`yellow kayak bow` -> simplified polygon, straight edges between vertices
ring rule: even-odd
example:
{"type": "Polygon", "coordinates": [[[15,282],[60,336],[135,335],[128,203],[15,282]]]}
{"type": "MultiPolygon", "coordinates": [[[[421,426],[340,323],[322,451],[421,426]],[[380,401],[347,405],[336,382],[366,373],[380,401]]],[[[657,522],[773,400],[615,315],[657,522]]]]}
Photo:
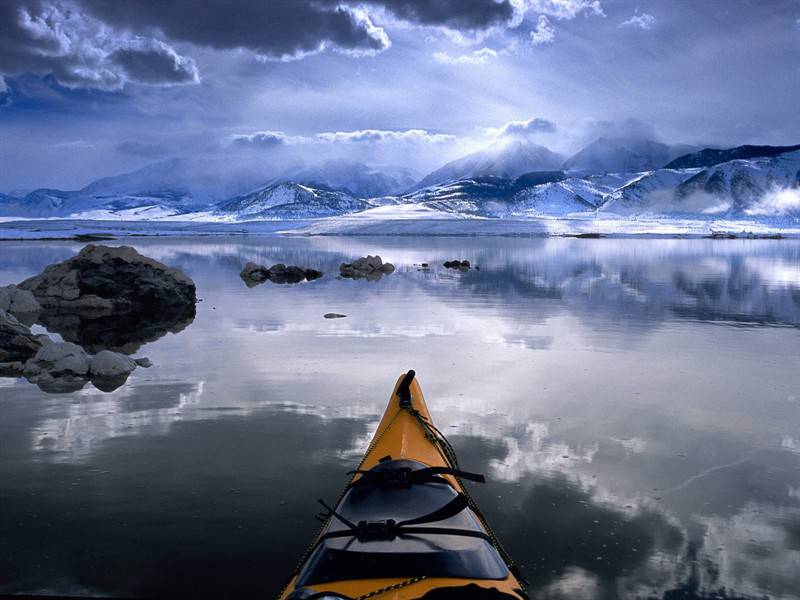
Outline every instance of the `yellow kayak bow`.
{"type": "Polygon", "coordinates": [[[500,546],[461,480],[484,481],[482,476],[460,470],[453,449],[432,422],[414,370],[399,377],[377,430],[361,462],[334,508],[320,501],[327,511],[319,516],[325,523],[281,595],[279,600],[403,600],[407,599],[434,600],[518,600],[527,598],[515,566],[500,546]]]}

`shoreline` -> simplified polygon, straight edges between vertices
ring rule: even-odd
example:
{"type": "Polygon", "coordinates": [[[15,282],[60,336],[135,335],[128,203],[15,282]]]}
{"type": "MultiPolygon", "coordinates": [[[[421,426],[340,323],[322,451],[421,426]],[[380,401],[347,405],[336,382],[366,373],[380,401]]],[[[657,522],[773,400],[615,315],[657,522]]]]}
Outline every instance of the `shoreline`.
{"type": "Polygon", "coordinates": [[[333,219],[286,221],[250,221],[231,223],[187,221],[137,221],[52,219],[0,221],[0,241],[65,241],[100,242],[132,237],[206,237],[229,236],[326,237],[517,237],[541,238],[560,237],[583,239],[613,238],[666,239],[800,239],[800,223],[795,226],[777,225],[756,221],[748,221],[640,218],[636,219],[621,219],[547,218],[520,220],[468,218],[462,219],[397,219],[377,220],[352,217],[340,217],[333,219]]]}

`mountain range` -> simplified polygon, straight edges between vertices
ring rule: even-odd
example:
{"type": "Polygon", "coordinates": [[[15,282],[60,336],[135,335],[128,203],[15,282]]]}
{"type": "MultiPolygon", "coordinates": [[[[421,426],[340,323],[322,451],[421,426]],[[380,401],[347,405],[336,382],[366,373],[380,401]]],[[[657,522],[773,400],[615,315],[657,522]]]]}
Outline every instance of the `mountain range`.
{"type": "Polygon", "coordinates": [[[800,146],[740,146],[732,148],[698,148],[668,145],[650,139],[599,138],[568,158],[539,145],[516,140],[497,144],[451,162],[420,178],[406,167],[378,166],[345,160],[331,160],[315,164],[302,164],[267,178],[258,169],[242,168],[232,174],[219,161],[174,159],[156,163],[130,173],[101,179],[76,192],[40,188],[21,197],[0,194],[0,216],[24,218],[205,219],[222,221],[305,219],[360,213],[389,205],[413,205],[455,216],[523,218],[593,212],[623,215],[680,215],[700,218],[726,216],[734,218],[800,218],[800,146]]]}

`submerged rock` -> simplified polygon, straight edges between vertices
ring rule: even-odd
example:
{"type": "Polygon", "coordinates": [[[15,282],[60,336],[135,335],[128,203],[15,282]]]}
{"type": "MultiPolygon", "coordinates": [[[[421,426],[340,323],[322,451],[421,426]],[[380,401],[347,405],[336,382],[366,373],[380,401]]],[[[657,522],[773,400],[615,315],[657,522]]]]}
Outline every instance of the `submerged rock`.
{"type": "Polygon", "coordinates": [[[31,333],[30,329],[21,323],[10,313],[0,309],[0,363],[26,361],[37,353],[43,344],[31,333]]]}
{"type": "Polygon", "coordinates": [[[371,280],[378,280],[385,274],[390,274],[396,269],[392,263],[384,263],[379,255],[369,255],[357,259],[351,263],[342,263],[340,266],[340,274],[342,277],[355,279],[364,278],[371,280]]]}
{"type": "Polygon", "coordinates": [[[132,312],[149,315],[166,310],[182,309],[196,303],[196,290],[194,282],[179,269],[172,268],[138,253],[134,248],[126,246],[112,247],[89,244],[80,251],[78,255],[61,263],[50,265],[39,275],[23,281],[18,287],[30,291],[46,310],[91,312],[97,314],[128,313],[132,312]]]}
{"type": "Polygon", "coordinates": [[[274,283],[298,283],[304,280],[311,281],[322,277],[324,273],[314,269],[279,263],[274,265],[270,268],[250,262],[248,262],[240,273],[240,276],[248,287],[253,287],[268,280],[274,283]]]}

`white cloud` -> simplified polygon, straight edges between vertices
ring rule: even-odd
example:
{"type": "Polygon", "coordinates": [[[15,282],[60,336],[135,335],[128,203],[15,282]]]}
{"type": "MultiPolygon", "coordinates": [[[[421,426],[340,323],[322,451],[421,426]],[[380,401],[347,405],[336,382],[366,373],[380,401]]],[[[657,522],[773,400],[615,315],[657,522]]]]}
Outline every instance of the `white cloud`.
{"type": "Polygon", "coordinates": [[[582,14],[604,17],[606,16],[599,0],[512,0],[513,4],[518,7],[518,12],[523,13],[527,11],[534,12],[561,20],[570,20],[582,14]]]}
{"type": "Polygon", "coordinates": [[[457,140],[456,136],[448,134],[434,134],[422,129],[394,130],[365,129],[366,130],[330,132],[319,133],[314,136],[315,140],[331,143],[339,142],[360,143],[402,142],[411,143],[449,143],[457,140]]]}
{"type": "Polygon", "coordinates": [[[771,191],[751,207],[745,210],[745,213],[752,216],[777,216],[800,215],[800,189],[796,188],[785,188],[771,191]]]}
{"type": "Polygon", "coordinates": [[[531,40],[534,45],[540,45],[552,43],[555,38],[555,29],[550,23],[549,19],[544,15],[539,15],[536,27],[530,34],[531,40]]]}
{"type": "Polygon", "coordinates": [[[656,22],[656,20],[654,16],[648,13],[643,13],[639,14],[635,14],[631,17],[617,26],[621,28],[630,27],[639,28],[643,30],[648,30],[652,29],[656,22]]]}
{"type": "Polygon", "coordinates": [[[555,123],[545,118],[538,117],[525,120],[510,121],[500,127],[495,128],[489,127],[483,127],[478,130],[484,135],[495,138],[503,137],[526,138],[540,134],[555,133],[557,128],[555,123]]]}
{"type": "Polygon", "coordinates": [[[456,56],[451,55],[446,52],[435,52],[432,57],[438,62],[442,64],[459,65],[481,65],[485,64],[491,59],[496,58],[500,53],[487,47],[484,47],[469,54],[456,56]]]}
{"type": "Polygon", "coordinates": [[[4,76],[0,75],[0,95],[2,95],[8,92],[8,86],[4,76]]]}
{"type": "Polygon", "coordinates": [[[260,131],[247,134],[232,135],[231,142],[241,146],[264,149],[275,148],[288,145],[339,144],[372,144],[393,143],[416,144],[445,144],[458,141],[455,135],[431,133],[422,129],[396,130],[363,129],[365,130],[326,132],[322,132],[308,136],[292,136],[280,131],[260,131]]]}

